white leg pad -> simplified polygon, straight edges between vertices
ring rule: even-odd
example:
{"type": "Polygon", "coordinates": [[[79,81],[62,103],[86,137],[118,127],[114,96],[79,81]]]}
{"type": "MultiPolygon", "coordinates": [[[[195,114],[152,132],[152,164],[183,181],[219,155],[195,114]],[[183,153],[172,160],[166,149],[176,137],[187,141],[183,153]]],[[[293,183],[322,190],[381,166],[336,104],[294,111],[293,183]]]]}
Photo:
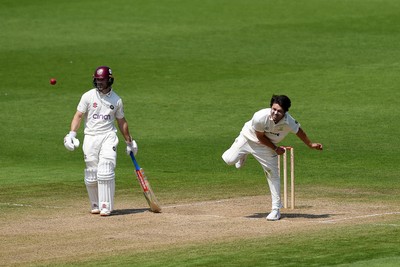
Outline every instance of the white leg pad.
{"type": "Polygon", "coordinates": [[[106,162],[99,165],[98,170],[97,176],[98,180],[98,192],[100,208],[101,211],[105,210],[109,212],[113,211],[114,205],[115,183],[115,177],[114,166],[112,162],[106,162]]]}
{"type": "Polygon", "coordinates": [[[85,169],[85,183],[88,194],[91,207],[92,211],[100,209],[99,208],[98,185],[97,176],[97,169],[91,168],[93,169],[85,169]]]}

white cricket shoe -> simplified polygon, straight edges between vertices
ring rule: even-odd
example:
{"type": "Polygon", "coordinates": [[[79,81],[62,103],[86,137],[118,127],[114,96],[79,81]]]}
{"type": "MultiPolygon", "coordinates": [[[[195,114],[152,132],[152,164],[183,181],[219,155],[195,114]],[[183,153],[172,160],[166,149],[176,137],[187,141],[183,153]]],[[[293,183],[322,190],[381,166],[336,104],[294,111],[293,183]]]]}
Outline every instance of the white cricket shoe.
{"type": "Polygon", "coordinates": [[[103,209],[100,211],[100,215],[103,216],[109,216],[111,213],[111,211],[107,209],[103,209]]]}
{"type": "Polygon", "coordinates": [[[281,216],[280,211],[279,209],[272,209],[271,213],[265,218],[269,221],[275,221],[279,220],[281,216]]]}
{"type": "Polygon", "coordinates": [[[239,161],[235,163],[235,167],[238,169],[239,169],[244,166],[245,163],[247,159],[247,155],[243,156],[243,157],[239,159],[239,161]]]}
{"type": "Polygon", "coordinates": [[[100,210],[96,208],[91,210],[91,214],[99,214],[100,212],[100,210]]]}
{"type": "Polygon", "coordinates": [[[98,204],[94,203],[92,203],[91,215],[92,214],[99,214],[100,212],[100,210],[98,204]]]}

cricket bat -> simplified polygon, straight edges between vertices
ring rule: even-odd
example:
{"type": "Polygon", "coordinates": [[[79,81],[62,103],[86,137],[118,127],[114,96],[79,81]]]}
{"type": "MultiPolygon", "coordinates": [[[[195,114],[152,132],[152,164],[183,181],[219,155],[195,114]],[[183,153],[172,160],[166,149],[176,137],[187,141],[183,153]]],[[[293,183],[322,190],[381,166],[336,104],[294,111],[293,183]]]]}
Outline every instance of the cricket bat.
{"type": "Polygon", "coordinates": [[[133,152],[130,152],[130,156],[135,167],[136,175],[143,192],[146,200],[148,203],[152,212],[159,213],[161,212],[161,208],[154,193],[151,188],[150,184],[143,170],[139,165],[134,156],[133,152]]]}

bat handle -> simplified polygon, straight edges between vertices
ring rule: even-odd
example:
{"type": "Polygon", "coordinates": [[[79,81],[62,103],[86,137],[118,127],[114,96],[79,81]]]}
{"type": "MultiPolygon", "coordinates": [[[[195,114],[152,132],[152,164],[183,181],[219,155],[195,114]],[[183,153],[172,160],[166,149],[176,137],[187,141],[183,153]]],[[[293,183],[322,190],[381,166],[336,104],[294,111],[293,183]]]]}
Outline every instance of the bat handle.
{"type": "Polygon", "coordinates": [[[136,170],[140,170],[140,167],[137,162],[132,151],[130,152],[130,156],[134,165],[136,170]]]}

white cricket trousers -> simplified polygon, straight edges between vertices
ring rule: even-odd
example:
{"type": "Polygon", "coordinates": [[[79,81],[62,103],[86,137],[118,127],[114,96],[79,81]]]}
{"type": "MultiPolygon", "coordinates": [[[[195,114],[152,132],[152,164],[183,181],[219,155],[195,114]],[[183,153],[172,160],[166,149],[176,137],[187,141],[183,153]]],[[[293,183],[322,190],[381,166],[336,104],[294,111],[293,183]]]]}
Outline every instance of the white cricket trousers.
{"type": "Polygon", "coordinates": [[[229,165],[233,165],[237,162],[242,158],[250,154],[260,163],[263,169],[266,176],[270,191],[272,200],[272,209],[279,209],[283,206],[281,205],[280,190],[280,179],[278,169],[278,157],[275,151],[268,147],[259,143],[254,142],[248,139],[241,134],[240,134],[228,150],[224,152],[222,156],[223,160],[229,165]]]}
{"type": "Polygon", "coordinates": [[[89,135],[85,135],[83,145],[84,159],[86,164],[85,175],[85,182],[91,205],[91,209],[94,210],[98,209],[102,210],[104,209],[110,212],[113,210],[115,189],[115,172],[117,153],[118,138],[115,132],[109,132],[105,134],[89,135]]]}
{"type": "Polygon", "coordinates": [[[117,146],[119,141],[117,136],[115,132],[109,132],[105,134],[91,135],[85,135],[84,140],[83,146],[84,158],[87,168],[96,168],[103,163],[107,162],[108,163],[112,163],[114,167],[116,166],[117,146]]]}

